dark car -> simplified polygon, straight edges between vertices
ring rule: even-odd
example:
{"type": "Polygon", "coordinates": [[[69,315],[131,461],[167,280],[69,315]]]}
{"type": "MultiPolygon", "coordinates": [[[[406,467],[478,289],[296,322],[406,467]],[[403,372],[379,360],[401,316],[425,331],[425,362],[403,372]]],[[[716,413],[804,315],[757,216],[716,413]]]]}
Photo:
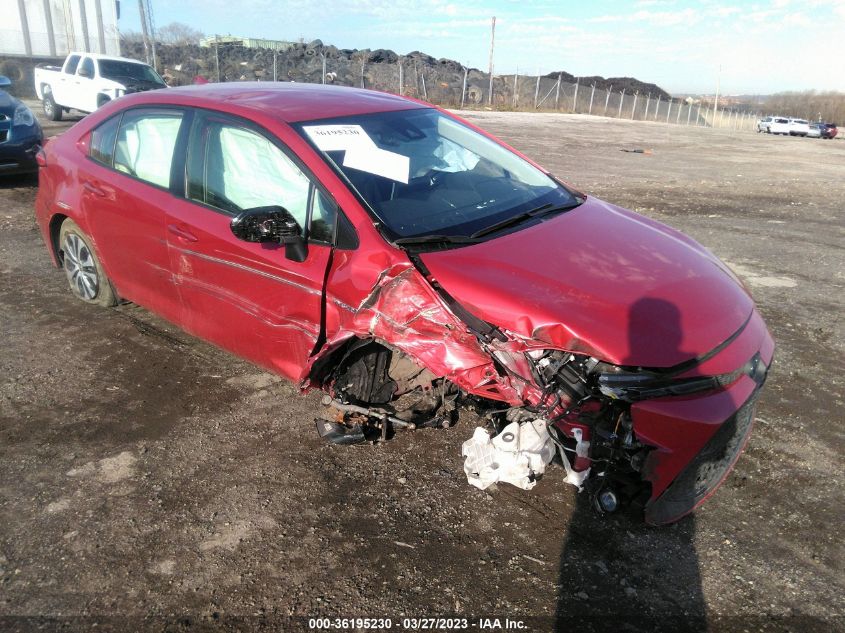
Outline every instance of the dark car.
{"type": "Polygon", "coordinates": [[[145,306],[189,331],[308,388],[325,389],[325,404],[336,410],[316,425],[320,434],[338,445],[389,437],[391,430],[449,426],[464,406],[486,416],[497,434],[493,448],[477,428],[464,466],[470,483],[486,485],[489,476],[519,476],[523,488],[558,454],[569,482],[584,488],[604,513],[631,502],[650,524],[666,524],[690,512],[712,494],[734,466],[751,432],[756,399],[773,358],[773,341],[747,290],[727,266],[694,240],[658,222],[577,191],[482,130],[438,108],[388,94],[343,87],[270,82],[213,84],[131,94],[108,103],[44,147],[35,214],[53,262],[65,269],[72,293],[87,303],[111,307],[121,298],[145,306]]]}
{"type": "Polygon", "coordinates": [[[832,123],[825,123],[820,122],[818,123],[812,124],[819,130],[821,139],[833,139],[838,134],[838,130],[836,124],[832,123]]]}
{"type": "Polygon", "coordinates": [[[38,168],[35,156],[41,145],[43,138],[43,133],[32,111],[24,104],[3,89],[12,83],[6,76],[0,76],[0,175],[19,174],[36,172],[38,168]]]}

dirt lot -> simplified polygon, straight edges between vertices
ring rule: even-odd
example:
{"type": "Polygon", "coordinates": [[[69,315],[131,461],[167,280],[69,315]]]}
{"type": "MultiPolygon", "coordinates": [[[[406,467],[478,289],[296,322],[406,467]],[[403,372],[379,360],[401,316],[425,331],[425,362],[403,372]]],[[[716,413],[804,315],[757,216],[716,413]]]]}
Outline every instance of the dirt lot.
{"type": "Polygon", "coordinates": [[[843,524],[843,370],[845,142],[774,137],[569,115],[483,113],[467,115],[585,191],[648,215],[691,234],[732,265],[750,286],[778,344],[776,363],[760,403],[758,424],[746,452],[725,485],[696,515],[666,529],[647,528],[623,516],[599,520],[554,467],[530,493],[502,485],[488,494],[468,486],[461,468],[460,445],[473,431],[466,421],[449,430],[406,433],[381,446],[334,447],[321,442],[314,429],[320,394],[301,397],[292,386],[180,331],[140,308],[92,309],[72,299],[63,275],[51,267],[33,219],[34,179],[0,183],[0,324],[0,630],[99,630],[306,629],[308,616],[393,618],[393,629],[402,630],[402,617],[467,616],[469,630],[480,630],[483,617],[518,620],[529,630],[845,631],[843,524]],[[652,148],[652,155],[620,152],[624,148],[652,148]]]}

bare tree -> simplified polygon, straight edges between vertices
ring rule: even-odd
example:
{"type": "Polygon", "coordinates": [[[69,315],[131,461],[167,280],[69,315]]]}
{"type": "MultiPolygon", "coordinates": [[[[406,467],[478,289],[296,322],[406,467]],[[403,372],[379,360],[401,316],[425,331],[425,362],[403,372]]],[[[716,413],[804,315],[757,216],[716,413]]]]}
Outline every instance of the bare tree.
{"type": "Polygon", "coordinates": [[[197,30],[186,24],[179,22],[173,22],[157,29],[157,38],[162,44],[177,45],[197,45],[204,35],[201,31],[197,30]]]}

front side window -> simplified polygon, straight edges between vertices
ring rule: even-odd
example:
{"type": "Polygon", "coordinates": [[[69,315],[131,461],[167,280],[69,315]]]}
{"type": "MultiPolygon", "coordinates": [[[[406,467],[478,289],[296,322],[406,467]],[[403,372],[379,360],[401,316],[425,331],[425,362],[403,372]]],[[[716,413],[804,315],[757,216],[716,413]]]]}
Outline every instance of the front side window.
{"type": "Polygon", "coordinates": [[[397,237],[420,237],[430,235],[465,236],[495,225],[509,218],[546,206],[571,207],[578,203],[574,196],[537,168],[492,140],[434,109],[424,108],[308,122],[298,125],[298,131],[317,148],[334,168],[341,172],[387,228],[397,237]]]}
{"type": "Polygon", "coordinates": [[[281,206],[288,210],[301,226],[306,227],[311,186],[310,180],[285,153],[261,134],[228,122],[210,119],[193,135],[188,162],[188,197],[231,214],[235,214],[251,208],[267,206],[281,206]]]}
{"type": "Polygon", "coordinates": [[[117,170],[144,181],[165,188],[169,187],[172,161],[175,147],[182,120],[182,113],[174,110],[159,110],[140,109],[128,111],[123,115],[115,146],[113,166],[117,170]]]}
{"type": "Polygon", "coordinates": [[[84,76],[88,78],[93,78],[95,73],[94,70],[94,64],[91,58],[86,57],[83,61],[80,68],[79,72],[80,76],[84,76]]]}
{"type": "Polygon", "coordinates": [[[100,61],[100,73],[102,77],[126,84],[153,84],[157,86],[164,86],[165,82],[151,67],[144,64],[118,60],[110,60],[104,59],[100,61]]]}

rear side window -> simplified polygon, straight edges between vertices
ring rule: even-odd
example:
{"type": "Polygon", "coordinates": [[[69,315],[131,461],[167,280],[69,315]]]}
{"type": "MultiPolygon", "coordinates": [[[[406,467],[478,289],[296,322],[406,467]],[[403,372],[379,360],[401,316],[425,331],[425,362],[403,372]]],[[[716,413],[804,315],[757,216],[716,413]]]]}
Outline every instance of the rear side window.
{"type": "Polygon", "coordinates": [[[114,151],[113,167],[117,170],[159,187],[168,188],[174,151],[183,116],[179,111],[165,110],[137,109],[128,111],[122,117],[114,151]]]}
{"type": "Polygon", "coordinates": [[[65,71],[68,74],[75,74],[78,65],[80,60],[80,55],[73,55],[68,59],[65,71]]]}
{"type": "Polygon", "coordinates": [[[120,121],[120,116],[115,116],[103,123],[92,131],[90,144],[89,155],[93,160],[110,167],[112,166],[115,144],[118,128],[120,121]]]}

